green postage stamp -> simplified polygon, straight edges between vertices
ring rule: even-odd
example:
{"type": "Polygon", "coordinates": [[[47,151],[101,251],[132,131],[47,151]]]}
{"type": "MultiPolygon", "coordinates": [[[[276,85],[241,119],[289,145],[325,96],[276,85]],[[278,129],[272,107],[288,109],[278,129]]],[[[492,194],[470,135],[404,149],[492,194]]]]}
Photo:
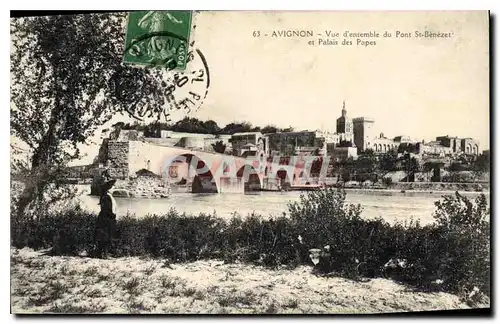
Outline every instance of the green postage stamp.
{"type": "Polygon", "coordinates": [[[171,69],[185,70],[187,62],[191,27],[192,15],[192,11],[137,11],[129,13],[127,27],[124,56],[124,63],[129,64],[135,64],[164,67],[171,69]]]}

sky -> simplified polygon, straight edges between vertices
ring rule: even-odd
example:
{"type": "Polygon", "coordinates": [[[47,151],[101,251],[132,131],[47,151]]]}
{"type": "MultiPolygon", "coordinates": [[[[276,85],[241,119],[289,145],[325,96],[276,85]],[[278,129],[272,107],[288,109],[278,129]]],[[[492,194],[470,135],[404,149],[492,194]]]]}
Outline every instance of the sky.
{"type": "Polygon", "coordinates": [[[478,138],[483,149],[489,148],[489,28],[488,13],[484,11],[454,12],[285,12],[281,13],[259,12],[203,12],[196,19],[195,46],[205,54],[212,76],[212,81],[207,99],[198,112],[197,117],[215,120],[223,124],[233,121],[245,120],[261,126],[271,123],[284,127],[291,126],[297,129],[321,129],[334,132],[335,121],[340,115],[344,99],[349,117],[369,116],[375,119],[374,128],[377,134],[382,132],[388,137],[407,135],[417,139],[431,140],[441,135],[478,138]],[[252,37],[255,30],[270,35],[273,31],[309,29],[324,35],[326,30],[340,33],[377,31],[382,35],[386,30],[392,33],[392,38],[377,38],[375,46],[310,46],[307,41],[319,38],[252,37]],[[450,38],[418,39],[414,37],[414,31],[452,32],[450,38]],[[412,38],[395,38],[396,31],[413,33],[412,38]]]}
{"type": "MultiPolygon", "coordinates": [[[[291,126],[298,130],[321,130],[334,132],[336,120],[341,114],[342,105],[345,100],[348,117],[372,117],[375,121],[374,134],[382,133],[389,138],[405,134],[417,140],[434,140],[436,136],[446,135],[479,139],[481,151],[489,148],[489,19],[487,11],[409,12],[360,11],[356,12],[286,12],[216,11],[198,13],[194,20],[196,28],[193,32],[194,47],[203,53],[209,66],[211,82],[207,96],[199,110],[188,115],[204,120],[213,119],[221,126],[228,123],[246,121],[256,126],[274,125],[281,127],[291,126]],[[378,32],[381,37],[362,40],[374,40],[377,44],[366,47],[356,45],[356,37],[347,37],[355,43],[350,46],[341,46],[345,31],[352,33],[378,32]],[[272,37],[273,32],[278,33],[290,30],[312,30],[315,37],[272,37]],[[318,38],[326,39],[326,30],[341,34],[336,39],[340,45],[318,45],[318,38]],[[450,33],[450,38],[415,38],[415,31],[450,33]],[[396,37],[396,31],[412,34],[405,38],[396,37]],[[382,37],[385,31],[392,33],[391,39],[382,37]]],[[[97,145],[81,148],[87,156],[75,164],[91,163],[98,150],[97,145]]],[[[99,143],[102,135],[98,131],[92,141],[99,143]]],[[[127,121],[123,116],[116,116],[112,122],[127,121]]],[[[182,112],[174,117],[179,119],[185,116],[182,112]]]]}

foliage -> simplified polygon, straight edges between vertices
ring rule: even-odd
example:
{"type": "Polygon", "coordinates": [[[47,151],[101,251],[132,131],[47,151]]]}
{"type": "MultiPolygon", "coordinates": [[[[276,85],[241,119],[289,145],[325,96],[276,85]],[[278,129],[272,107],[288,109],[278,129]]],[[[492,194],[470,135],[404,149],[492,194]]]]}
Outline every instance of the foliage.
{"type": "Polygon", "coordinates": [[[178,132],[199,133],[216,134],[220,132],[220,128],[217,123],[211,120],[205,121],[198,120],[197,118],[192,118],[186,117],[167,128],[169,130],[178,132]]]}
{"type": "Polygon", "coordinates": [[[395,155],[391,154],[386,154],[382,155],[379,162],[379,169],[386,172],[395,171],[397,170],[397,158],[395,155]]]}
{"type": "Polygon", "coordinates": [[[213,142],[212,146],[215,152],[217,153],[221,153],[221,154],[225,153],[226,149],[226,144],[223,143],[223,141],[218,141],[214,143],[213,142]]]}
{"type": "Polygon", "coordinates": [[[377,165],[377,161],[374,155],[361,155],[355,162],[355,168],[357,172],[362,173],[371,173],[375,171],[377,165]]]}
{"type": "Polygon", "coordinates": [[[450,172],[446,175],[442,177],[442,181],[444,182],[463,183],[469,183],[474,181],[474,173],[472,172],[467,171],[464,171],[460,172],[450,172]]]}
{"type": "Polygon", "coordinates": [[[145,137],[160,137],[161,130],[167,130],[179,132],[184,132],[219,135],[226,134],[233,134],[237,132],[261,132],[264,134],[282,132],[293,131],[293,128],[280,128],[270,125],[264,127],[252,126],[250,122],[230,123],[222,128],[214,121],[212,120],[203,121],[193,117],[185,117],[185,118],[173,124],[158,121],[150,124],[141,124],[137,122],[124,124],[123,129],[128,130],[133,130],[144,131],[145,137]]]}
{"type": "Polygon", "coordinates": [[[275,126],[271,125],[270,125],[263,127],[261,130],[262,133],[264,134],[271,133],[275,133],[279,131],[280,129],[275,126]]]}
{"type": "Polygon", "coordinates": [[[466,171],[470,170],[470,166],[468,164],[464,164],[456,162],[452,162],[448,168],[448,170],[451,172],[455,172],[466,171]]]}
{"type": "Polygon", "coordinates": [[[418,149],[416,144],[412,143],[401,143],[398,147],[398,153],[417,153],[418,149]]]}
{"type": "Polygon", "coordinates": [[[481,194],[473,201],[456,192],[454,196],[445,196],[442,201],[435,202],[437,208],[434,214],[437,226],[441,231],[442,243],[445,247],[442,252],[442,262],[440,270],[442,279],[448,284],[450,289],[456,290],[464,288],[470,291],[477,286],[480,291],[489,295],[490,267],[490,213],[485,195],[481,194]]]}
{"type": "Polygon", "coordinates": [[[491,164],[490,158],[490,154],[488,153],[483,153],[477,157],[473,164],[473,170],[477,172],[481,172],[483,173],[490,172],[490,162],[491,164]]]}
{"type": "Polygon", "coordinates": [[[392,185],[393,181],[391,177],[386,177],[382,179],[382,181],[386,187],[390,187],[392,185]]]}
{"type": "Polygon", "coordinates": [[[237,123],[233,122],[228,124],[223,128],[221,129],[220,134],[232,134],[242,132],[253,132],[260,131],[259,127],[254,127],[253,128],[251,123],[247,122],[237,123]]]}
{"type": "MultiPolygon", "coordinates": [[[[147,106],[150,111],[160,111],[164,101],[161,73],[153,70],[124,66],[122,62],[125,14],[105,14],[44,16],[11,19],[11,134],[25,143],[33,152],[26,174],[26,189],[17,201],[19,215],[23,214],[26,207],[31,204],[35,211],[33,215],[40,213],[39,209],[47,205],[46,196],[62,190],[57,180],[63,165],[72,159],[80,157],[79,145],[84,144],[93,134],[97,127],[109,120],[113,113],[127,111],[132,113],[140,106],[147,106]]],[[[68,195],[61,195],[57,198],[63,198],[68,195]]]]}
{"type": "MultiPolygon", "coordinates": [[[[314,268],[319,273],[331,273],[350,278],[387,276],[419,288],[444,290],[458,293],[469,292],[475,288],[489,296],[489,274],[490,264],[489,251],[490,231],[488,219],[489,213],[484,195],[480,196],[473,202],[458,194],[444,197],[442,201],[436,203],[435,223],[423,226],[412,220],[405,223],[390,224],[381,219],[362,219],[360,206],[345,203],[345,191],[330,188],[311,192],[301,196],[300,202],[290,203],[287,212],[281,216],[264,219],[258,215],[253,214],[243,218],[236,214],[228,221],[213,215],[201,214],[197,216],[180,214],[173,209],[162,215],[150,215],[139,219],[127,216],[118,219],[117,226],[118,233],[112,253],[116,256],[134,256],[149,255],[168,259],[172,262],[183,262],[204,259],[222,259],[229,262],[242,261],[271,267],[284,266],[292,267],[302,264],[311,264],[310,249],[319,249],[320,261],[314,268]],[[389,272],[391,263],[398,265],[397,271],[389,272]]],[[[96,216],[77,209],[57,213],[37,224],[13,225],[12,244],[17,247],[54,248],[55,253],[65,255],[91,251],[94,227],[96,216]]]]}
{"type": "Polygon", "coordinates": [[[414,181],[415,177],[415,173],[419,172],[421,168],[419,161],[414,157],[411,157],[408,153],[403,161],[403,169],[407,174],[407,179],[410,181],[414,181]]]}

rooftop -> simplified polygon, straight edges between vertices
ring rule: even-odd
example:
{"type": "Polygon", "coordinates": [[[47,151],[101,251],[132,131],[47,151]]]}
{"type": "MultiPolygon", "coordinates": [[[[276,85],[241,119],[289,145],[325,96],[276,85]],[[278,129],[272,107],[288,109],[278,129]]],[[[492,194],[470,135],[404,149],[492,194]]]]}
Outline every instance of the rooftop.
{"type": "Polygon", "coordinates": [[[370,117],[357,117],[352,119],[354,123],[355,122],[374,122],[374,119],[370,117]]]}
{"type": "Polygon", "coordinates": [[[260,132],[240,132],[232,134],[232,136],[243,136],[250,135],[263,134],[260,132]]]}

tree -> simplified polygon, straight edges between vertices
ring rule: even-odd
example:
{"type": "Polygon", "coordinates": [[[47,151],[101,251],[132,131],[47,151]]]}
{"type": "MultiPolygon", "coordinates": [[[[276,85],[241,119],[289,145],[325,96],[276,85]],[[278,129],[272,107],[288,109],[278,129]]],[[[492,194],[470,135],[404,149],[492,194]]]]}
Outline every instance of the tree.
{"type": "Polygon", "coordinates": [[[279,129],[275,126],[271,125],[268,125],[264,127],[261,130],[261,132],[264,134],[272,133],[276,133],[278,130],[279,129]]]}
{"type": "Polygon", "coordinates": [[[403,163],[403,167],[407,174],[407,179],[409,182],[413,182],[415,178],[415,173],[420,171],[420,166],[418,160],[414,157],[410,157],[409,153],[403,163]]]}
{"type": "Polygon", "coordinates": [[[448,168],[449,171],[451,172],[455,172],[466,171],[469,169],[468,165],[457,162],[452,162],[448,168]]]}
{"type": "Polygon", "coordinates": [[[226,149],[226,144],[223,143],[223,141],[218,141],[216,142],[211,144],[213,148],[216,153],[224,154],[226,149]]]}
{"type": "Polygon", "coordinates": [[[204,122],[204,127],[207,133],[210,134],[216,135],[219,134],[220,130],[221,130],[217,123],[216,122],[212,120],[209,120],[204,122]]]}
{"type": "Polygon", "coordinates": [[[490,172],[490,154],[488,153],[484,154],[479,155],[474,162],[473,166],[473,170],[477,172],[490,172]]]}
{"type": "Polygon", "coordinates": [[[379,163],[380,167],[381,170],[386,172],[395,171],[396,169],[397,161],[397,157],[391,154],[385,154],[383,155],[382,155],[379,163]]]}
{"type": "Polygon", "coordinates": [[[371,173],[375,171],[376,161],[376,160],[375,156],[371,155],[361,155],[355,162],[355,167],[358,172],[363,173],[371,173]]]}
{"type": "Polygon", "coordinates": [[[240,132],[249,132],[253,131],[252,126],[250,123],[246,122],[238,123],[233,123],[235,122],[227,124],[221,131],[221,134],[232,134],[240,132]]]}
{"type": "Polygon", "coordinates": [[[413,143],[401,143],[398,148],[397,152],[400,153],[417,153],[417,145],[413,143]]]}
{"type": "MultiPolygon", "coordinates": [[[[79,145],[87,143],[87,139],[92,136],[97,127],[110,120],[115,112],[136,114],[138,107],[147,107],[147,111],[160,113],[165,102],[163,94],[165,85],[161,71],[122,65],[125,14],[108,13],[103,14],[68,15],[11,19],[11,134],[28,145],[33,154],[27,169],[24,190],[17,202],[17,214],[22,215],[28,205],[38,205],[31,203],[44,201],[48,193],[53,194],[61,189],[57,174],[67,162],[80,156],[79,145]]],[[[41,204],[50,204],[50,199],[41,204]]],[[[52,199],[58,199],[56,194],[52,199]]]]}

